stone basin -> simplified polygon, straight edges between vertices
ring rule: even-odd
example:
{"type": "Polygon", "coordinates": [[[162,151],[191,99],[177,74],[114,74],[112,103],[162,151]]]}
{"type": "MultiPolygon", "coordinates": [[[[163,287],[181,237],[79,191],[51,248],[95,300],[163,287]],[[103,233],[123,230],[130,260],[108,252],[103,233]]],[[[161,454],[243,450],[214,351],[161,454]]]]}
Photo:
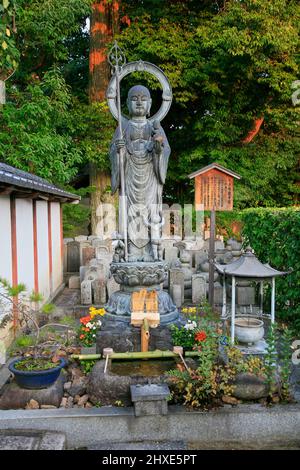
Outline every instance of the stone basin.
{"type": "Polygon", "coordinates": [[[256,343],[264,337],[264,325],[263,321],[256,318],[250,317],[237,317],[235,320],[235,337],[240,343],[251,344],[256,343]]]}
{"type": "MultiPolygon", "coordinates": [[[[89,375],[88,393],[90,401],[94,404],[108,405],[113,404],[117,401],[121,401],[126,406],[131,404],[130,386],[135,385],[156,384],[169,383],[170,380],[166,373],[169,370],[176,367],[176,362],[172,360],[173,366],[168,359],[168,368],[159,366],[159,362],[163,363],[165,361],[156,360],[157,364],[154,368],[146,364],[146,361],[130,361],[133,363],[129,365],[128,361],[121,363],[121,361],[113,365],[114,361],[110,361],[106,373],[104,373],[105,361],[100,359],[95,365],[89,375]]],[[[153,363],[155,361],[148,361],[153,363]]]]}

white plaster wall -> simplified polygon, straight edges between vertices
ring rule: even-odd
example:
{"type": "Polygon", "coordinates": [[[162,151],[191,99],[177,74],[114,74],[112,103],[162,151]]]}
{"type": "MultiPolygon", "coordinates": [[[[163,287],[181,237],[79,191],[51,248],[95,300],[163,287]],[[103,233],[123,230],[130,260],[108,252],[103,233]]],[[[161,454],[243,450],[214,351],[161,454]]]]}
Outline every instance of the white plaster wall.
{"type": "Polygon", "coordinates": [[[61,243],[60,220],[60,203],[51,203],[51,209],[52,241],[52,259],[53,281],[53,292],[60,286],[63,281],[63,274],[62,270],[63,270],[62,264],[61,253],[61,243]]]}
{"type": "MultiPolygon", "coordinates": [[[[12,281],[12,268],[11,245],[11,225],[10,204],[10,200],[9,196],[0,196],[0,277],[8,280],[10,284],[12,281]]],[[[4,299],[0,297],[0,320],[3,315],[7,312],[7,307],[10,307],[10,303],[5,301],[4,299]]],[[[1,357],[1,350],[0,355],[1,357]]]]}
{"type": "Polygon", "coordinates": [[[32,200],[28,199],[16,199],[16,221],[17,243],[18,273],[18,283],[24,283],[27,288],[27,292],[31,293],[34,288],[34,262],[33,239],[33,213],[32,200]]]}
{"type": "Polygon", "coordinates": [[[49,264],[48,241],[48,216],[47,201],[37,201],[36,204],[37,231],[37,242],[38,264],[38,268],[39,292],[43,297],[45,302],[47,300],[50,294],[49,264]]]}
{"type": "Polygon", "coordinates": [[[7,279],[10,283],[12,280],[12,271],[11,248],[11,225],[10,204],[10,200],[9,196],[0,196],[0,260],[0,277],[7,279]]]}

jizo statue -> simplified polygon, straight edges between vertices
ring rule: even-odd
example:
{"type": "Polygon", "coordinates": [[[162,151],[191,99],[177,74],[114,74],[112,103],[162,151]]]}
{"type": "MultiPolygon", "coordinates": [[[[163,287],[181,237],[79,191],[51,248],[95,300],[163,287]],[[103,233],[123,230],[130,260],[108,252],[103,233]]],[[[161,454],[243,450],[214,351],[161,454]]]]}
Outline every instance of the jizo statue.
{"type": "Polygon", "coordinates": [[[167,172],[170,150],[167,138],[163,129],[160,124],[160,120],[165,116],[170,106],[172,97],[169,83],[162,71],[152,64],[140,61],[127,64],[123,67],[115,67],[116,82],[112,80],[107,95],[110,108],[113,115],[118,119],[119,123],[111,143],[110,152],[112,179],[112,192],[119,190],[120,194],[125,195],[124,202],[120,203],[119,232],[123,234],[123,238],[126,245],[126,254],[128,262],[150,262],[162,260],[161,235],[163,222],[162,211],[162,194],[167,172]],[[119,94],[120,79],[124,76],[137,70],[144,70],[156,76],[162,85],[163,91],[163,103],[159,111],[151,118],[150,114],[152,101],[149,90],[145,86],[139,85],[134,86],[129,90],[127,100],[128,116],[121,115],[119,94]],[[118,116],[115,102],[117,97],[119,101],[118,116]]]}
{"type": "Polygon", "coordinates": [[[148,89],[138,84],[129,90],[127,104],[130,118],[123,121],[123,137],[120,136],[118,127],[113,138],[110,150],[110,154],[112,173],[112,193],[120,189],[120,174],[119,155],[120,149],[124,148],[125,196],[126,194],[128,224],[127,228],[128,234],[128,261],[153,261],[161,259],[160,236],[162,221],[162,190],[166,178],[170,149],[164,130],[158,121],[150,122],[147,118],[150,112],[152,100],[148,89]]]}

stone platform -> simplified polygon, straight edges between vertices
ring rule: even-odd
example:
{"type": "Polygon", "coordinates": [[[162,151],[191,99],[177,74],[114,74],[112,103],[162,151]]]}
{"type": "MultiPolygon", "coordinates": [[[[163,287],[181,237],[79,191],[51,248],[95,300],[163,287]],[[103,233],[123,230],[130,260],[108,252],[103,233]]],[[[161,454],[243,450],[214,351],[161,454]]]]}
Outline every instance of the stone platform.
{"type": "MultiPolygon", "coordinates": [[[[113,348],[114,352],[124,352],[141,351],[141,328],[130,325],[130,317],[112,315],[108,313],[103,317],[101,318],[102,324],[101,329],[97,334],[96,345],[97,343],[97,352],[101,354],[104,348],[113,348]]],[[[161,323],[157,328],[150,328],[149,350],[152,351],[157,349],[164,350],[169,350],[173,348],[173,345],[171,337],[171,323],[165,324],[161,323]]],[[[187,322],[183,317],[179,316],[172,324],[181,327],[187,322]]]]}

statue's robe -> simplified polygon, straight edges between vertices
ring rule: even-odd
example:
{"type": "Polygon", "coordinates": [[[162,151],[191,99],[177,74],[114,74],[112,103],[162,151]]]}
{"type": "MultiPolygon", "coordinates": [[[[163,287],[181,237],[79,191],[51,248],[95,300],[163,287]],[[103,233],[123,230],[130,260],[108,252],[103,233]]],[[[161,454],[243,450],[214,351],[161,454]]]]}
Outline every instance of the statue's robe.
{"type": "MultiPolygon", "coordinates": [[[[143,250],[150,242],[150,234],[149,227],[146,222],[150,223],[153,215],[161,215],[162,205],[162,195],[163,185],[166,178],[170,149],[165,133],[159,123],[154,130],[153,124],[149,121],[139,127],[130,120],[124,119],[122,123],[123,125],[123,137],[126,143],[126,148],[124,162],[125,184],[125,194],[127,198],[128,234],[128,240],[137,248],[136,253],[141,252],[148,253],[148,258],[151,251],[151,246],[143,250]],[[163,144],[161,152],[157,154],[154,149],[153,136],[154,133],[163,136],[163,144]],[[134,221],[140,220],[139,224],[131,223],[134,221]]],[[[119,156],[115,145],[116,139],[120,138],[118,127],[113,138],[110,150],[110,155],[112,178],[112,191],[113,193],[120,189],[120,171],[119,156]]]]}

